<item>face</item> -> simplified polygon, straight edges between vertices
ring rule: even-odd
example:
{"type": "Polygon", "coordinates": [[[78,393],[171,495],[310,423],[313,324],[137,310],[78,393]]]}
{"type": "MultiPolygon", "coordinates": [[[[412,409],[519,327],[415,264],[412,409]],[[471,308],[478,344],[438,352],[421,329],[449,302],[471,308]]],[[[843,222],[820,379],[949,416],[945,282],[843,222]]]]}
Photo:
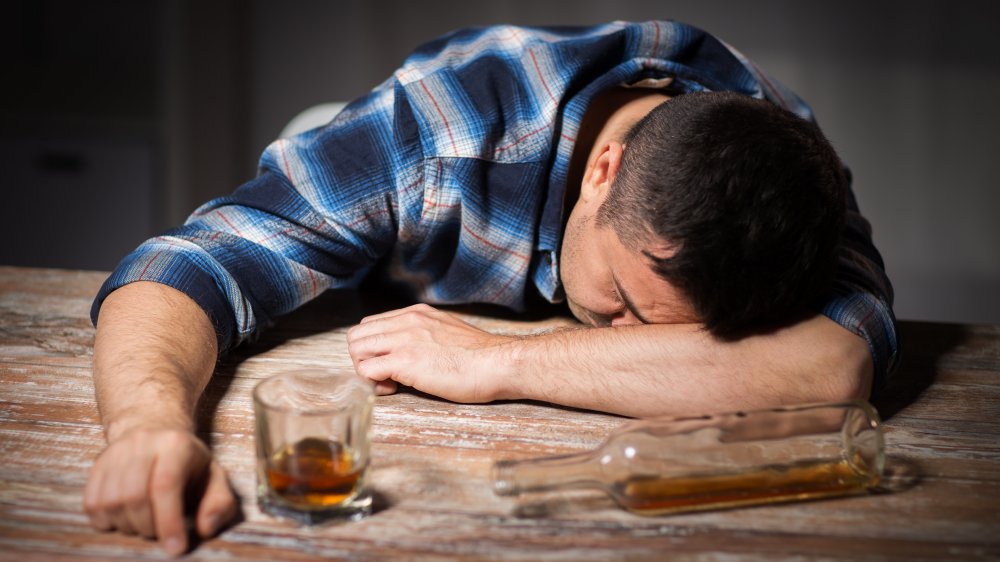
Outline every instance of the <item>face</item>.
{"type": "MultiPolygon", "coordinates": [[[[579,321],[595,326],[616,326],[647,323],[658,324],[697,323],[698,318],[690,304],[681,292],[653,271],[650,260],[639,250],[625,247],[611,227],[596,225],[594,204],[580,201],[574,208],[569,218],[562,246],[560,273],[570,309],[579,321]]],[[[666,243],[647,245],[644,249],[659,257],[669,257],[671,250],[666,243]]]]}
{"type": "Polygon", "coordinates": [[[624,151],[620,132],[627,130],[667,98],[658,92],[637,96],[630,94],[623,100],[619,100],[589,148],[578,197],[574,203],[564,235],[560,260],[560,275],[571,311],[582,322],[596,326],[614,326],[645,323],[660,324],[697,323],[698,317],[684,295],[652,270],[652,261],[642,253],[646,251],[658,257],[667,258],[674,251],[669,244],[652,236],[648,244],[640,244],[638,248],[626,248],[612,228],[596,225],[596,215],[611,189],[622,162],[624,151]]]}

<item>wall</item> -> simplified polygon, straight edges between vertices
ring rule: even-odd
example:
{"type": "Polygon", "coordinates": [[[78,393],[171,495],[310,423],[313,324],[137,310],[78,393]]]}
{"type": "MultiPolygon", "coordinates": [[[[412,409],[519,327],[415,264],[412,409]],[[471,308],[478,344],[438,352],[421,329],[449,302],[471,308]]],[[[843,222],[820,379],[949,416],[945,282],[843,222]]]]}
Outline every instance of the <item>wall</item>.
{"type": "Polygon", "coordinates": [[[254,172],[246,163],[247,145],[246,64],[251,50],[245,44],[248,25],[246,5],[238,0],[215,0],[199,4],[194,0],[132,1],[128,0],[15,0],[5,3],[5,17],[0,18],[0,49],[5,80],[0,91],[0,171],[0,264],[109,270],[141,241],[184,219],[196,205],[213,196],[225,194],[254,172]]]}
{"type": "Polygon", "coordinates": [[[117,20],[109,19],[101,5],[61,4],[40,0],[7,3],[0,24],[0,67],[4,71],[0,94],[0,264],[44,265],[80,268],[108,268],[152,231],[155,223],[155,173],[158,149],[155,128],[157,105],[155,66],[158,25],[154,14],[139,5],[117,5],[117,20]],[[115,20],[129,25],[113,26],[115,20]]]}

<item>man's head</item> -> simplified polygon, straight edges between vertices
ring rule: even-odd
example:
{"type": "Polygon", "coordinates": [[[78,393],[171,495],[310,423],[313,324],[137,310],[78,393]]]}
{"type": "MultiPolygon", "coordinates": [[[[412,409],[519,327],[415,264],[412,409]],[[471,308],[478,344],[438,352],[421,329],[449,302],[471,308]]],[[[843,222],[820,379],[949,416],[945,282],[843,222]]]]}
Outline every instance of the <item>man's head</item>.
{"type": "Polygon", "coordinates": [[[649,110],[623,137],[620,145],[597,146],[596,175],[589,168],[567,228],[563,260],[563,279],[573,313],[599,324],[612,322],[615,317],[660,323],[699,321],[716,336],[730,337],[752,327],[787,320],[814,304],[828,287],[835,267],[835,253],[845,211],[846,177],[838,157],[817,126],[767,102],[732,93],[701,93],[678,96],[649,110]],[[623,305],[621,315],[599,293],[612,291],[623,305]],[[625,252],[628,263],[613,254],[625,252]]]}

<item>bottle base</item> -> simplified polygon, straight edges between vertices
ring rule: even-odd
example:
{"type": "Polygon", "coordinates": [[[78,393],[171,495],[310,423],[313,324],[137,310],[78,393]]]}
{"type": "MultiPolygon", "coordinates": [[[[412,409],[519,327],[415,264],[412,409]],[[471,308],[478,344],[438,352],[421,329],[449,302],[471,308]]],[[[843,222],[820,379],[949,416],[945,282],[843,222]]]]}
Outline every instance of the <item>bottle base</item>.
{"type": "Polygon", "coordinates": [[[302,526],[320,526],[352,521],[359,521],[371,515],[373,511],[373,495],[370,490],[363,490],[350,501],[334,506],[316,509],[304,509],[293,506],[266,493],[258,496],[258,506],[261,512],[271,516],[288,520],[302,526]]]}

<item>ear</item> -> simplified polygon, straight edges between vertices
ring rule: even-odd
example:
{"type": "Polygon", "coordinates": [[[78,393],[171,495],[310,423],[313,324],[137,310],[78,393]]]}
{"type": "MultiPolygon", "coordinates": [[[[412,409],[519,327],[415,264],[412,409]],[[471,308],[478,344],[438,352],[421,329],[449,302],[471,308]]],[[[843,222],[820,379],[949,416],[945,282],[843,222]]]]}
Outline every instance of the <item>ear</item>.
{"type": "Polygon", "coordinates": [[[581,187],[580,198],[586,201],[595,200],[600,204],[606,198],[620,169],[622,161],[624,146],[620,141],[610,140],[605,142],[597,148],[590,162],[584,175],[581,187]]]}

